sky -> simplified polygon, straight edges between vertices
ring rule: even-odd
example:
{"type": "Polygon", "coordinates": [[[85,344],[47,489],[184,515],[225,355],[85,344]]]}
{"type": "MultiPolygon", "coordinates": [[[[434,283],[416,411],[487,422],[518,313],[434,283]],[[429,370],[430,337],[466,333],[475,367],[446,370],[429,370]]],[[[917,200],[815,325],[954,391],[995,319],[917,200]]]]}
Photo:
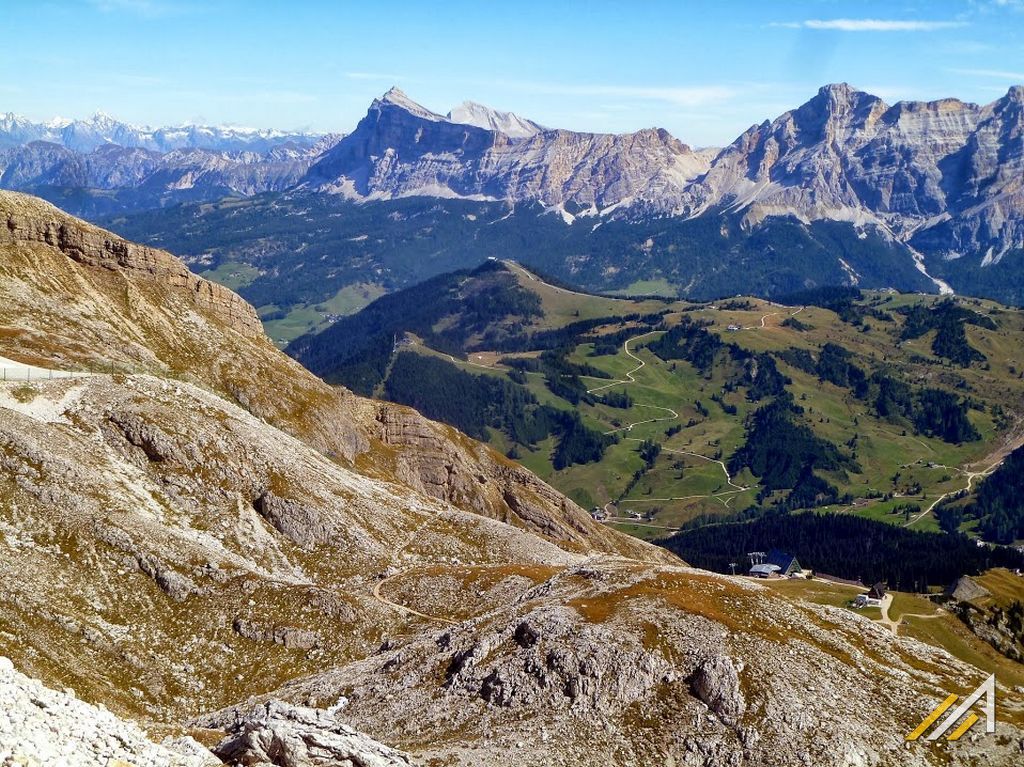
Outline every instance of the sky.
{"type": "Polygon", "coordinates": [[[951,97],[987,104],[1024,80],[1024,0],[775,0],[698,2],[649,0],[547,0],[422,2],[323,0],[0,0],[0,109],[40,120],[58,116],[78,118],[102,111],[135,124],[170,125],[193,122],[329,132],[350,132],[374,98],[395,84],[416,101],[441,114],[467,99],[514,112],[551,127],[607,132],[663,127],[694,147],[727,144],[748,127],[802,104],[825,83],[846,82],[890,101],[951,97]]]}

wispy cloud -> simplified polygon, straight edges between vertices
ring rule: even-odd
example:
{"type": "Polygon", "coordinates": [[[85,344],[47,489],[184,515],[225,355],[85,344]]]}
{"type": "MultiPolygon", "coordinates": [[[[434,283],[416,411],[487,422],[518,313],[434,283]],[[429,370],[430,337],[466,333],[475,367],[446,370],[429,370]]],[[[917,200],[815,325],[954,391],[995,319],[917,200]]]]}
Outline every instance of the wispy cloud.
{"type": "Polygon", "coordinates": [[[724,102],[738,95],[740,91],[730,86],[714,85],[686,87],[631,86],[592,84],[538,83],[534,82],[508,81],[499,83],[506,87],[538,94],[593,97],[616,98],[634,101],[656,101],[684,107],[695,107],[724,102]]]}
{"type": "Polygon", "coordinates": [[[192,7],[168,0],[85,0],[90,6],[103,13],[124,13],[146,18],[156,18],[192,10],[192,7]]]}
{"type": "Polygon", "coordinates": [[[1020,82],[1024,82],[1024,72],[1017,72],[1002,70],[965,68],[951,68],[946,70],[951,73],[963,75],[1020,82]]]}
{"type": "Polygon", "coordinates": [[[813,19],[791,22],[774,22],[768,26],[797,29],[826,30],[849,32],[930,32],[967,26],[967,22],[959,21],[892,20],[876,19],[858,19],[841,18],[828,20],[822,19],[813,19]]]}

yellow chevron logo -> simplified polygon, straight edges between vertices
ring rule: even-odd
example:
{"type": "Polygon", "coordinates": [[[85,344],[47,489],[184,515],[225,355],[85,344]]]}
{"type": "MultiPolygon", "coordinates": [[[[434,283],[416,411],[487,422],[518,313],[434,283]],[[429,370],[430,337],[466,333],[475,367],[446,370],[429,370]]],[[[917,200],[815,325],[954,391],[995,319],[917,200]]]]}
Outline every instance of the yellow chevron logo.
{"type": "MultiPolygon", "coordinates": [[[[995,733],[995,675],[992,674],[972,693],[962,701],[925,740],[936,741],[958,722],[961,722],[945,737],[949,741],[957,741],[979,721],[978,715],[970,711],[971,707],[984,697],[984,709],[986,716],[986,733],[995,733]]],[[[959,696],[951,694],[925,717],[916,728],[905,736],[906,741],[916,741],[926,732],[959,700],[959,696]]]]}

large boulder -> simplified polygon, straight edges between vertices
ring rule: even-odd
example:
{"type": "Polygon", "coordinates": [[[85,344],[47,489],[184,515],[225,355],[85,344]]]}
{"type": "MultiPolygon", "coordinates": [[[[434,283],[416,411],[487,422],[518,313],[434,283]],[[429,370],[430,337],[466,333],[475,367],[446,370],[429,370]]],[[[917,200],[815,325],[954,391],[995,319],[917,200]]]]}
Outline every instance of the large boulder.
{"type": "Polygon", "coordinates": [[[412,762],[406,754],[385,746],[341,723],[331,711],[293,706],[276,701],[271,701],[240,715],[236,722],[228,729],[229,735],[214,749],[214,753],[228,764],[252,767],[369,767],[412,767],[412,762]]]}

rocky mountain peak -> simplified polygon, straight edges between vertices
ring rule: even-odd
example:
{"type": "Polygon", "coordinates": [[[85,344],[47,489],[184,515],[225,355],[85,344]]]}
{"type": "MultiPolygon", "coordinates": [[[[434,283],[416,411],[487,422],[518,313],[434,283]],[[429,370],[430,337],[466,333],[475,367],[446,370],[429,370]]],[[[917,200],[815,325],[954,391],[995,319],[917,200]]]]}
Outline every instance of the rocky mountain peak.
{"type": "Polygon", "coordinates": [[[864,119],[867,112],[879,113],[887,108],[884,102],[878,97],[857,89],[846,83],[828,84],[820,88],[816,96],[797,111],[813,111],[831,120],[864,119]]]}
{"type": "Polygon", "coordinates": [[[482,128],[499,132],[512,138],[527,138],[541,132],[546,129],[536,122],[523,118],[511,112],[496,110],[481,104],[467,100],[450,111],[447,116],[449,120],[456,123],[474,125],[482,128]]]}
{"type": "Polygon", "coordinates": [[[371,109],[387,105],[397,107],[419,118],[435,121],[443,121],[445,118],[414,101],[397,86],[393,86],[371,105],[371,109]]]}

